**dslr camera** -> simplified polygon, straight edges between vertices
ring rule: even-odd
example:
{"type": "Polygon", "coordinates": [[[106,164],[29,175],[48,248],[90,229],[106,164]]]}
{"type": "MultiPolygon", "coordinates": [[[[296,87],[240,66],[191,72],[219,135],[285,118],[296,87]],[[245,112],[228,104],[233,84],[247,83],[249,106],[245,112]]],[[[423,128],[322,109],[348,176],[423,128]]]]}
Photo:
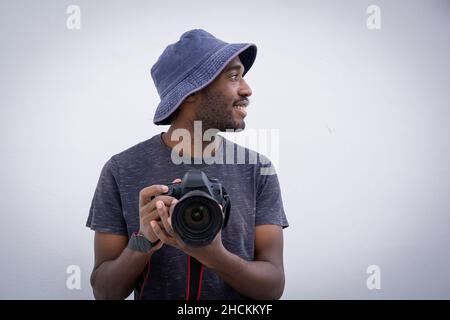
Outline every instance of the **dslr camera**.
{"type": "Polygon", "coordinates": [[[173,229],[186,245],[201,247],[210,244],[220,230],[225,227],[228,221],[231,207],[231,203],[228,195],[224,187],[215,179],[208,178],[206,174],[200,170],[189,170],[184,176],[181,183],[172,183],[168,184],[169,191],[164,195],[171,196],[179,200],[175,206],[172,215],[172,225],[173,229]]]}

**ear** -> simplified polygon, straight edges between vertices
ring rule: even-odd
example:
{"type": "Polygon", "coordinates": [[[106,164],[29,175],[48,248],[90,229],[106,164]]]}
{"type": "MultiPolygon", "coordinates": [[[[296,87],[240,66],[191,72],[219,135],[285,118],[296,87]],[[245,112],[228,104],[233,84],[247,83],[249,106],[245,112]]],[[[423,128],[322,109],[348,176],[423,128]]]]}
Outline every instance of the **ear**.
{"type": "Polygon", "coordinates": [[[185,100],[185,102],[192,103],[196,102],[198,100],[199,96],[199,92],[195,92],[188,96],[185,100]]]}

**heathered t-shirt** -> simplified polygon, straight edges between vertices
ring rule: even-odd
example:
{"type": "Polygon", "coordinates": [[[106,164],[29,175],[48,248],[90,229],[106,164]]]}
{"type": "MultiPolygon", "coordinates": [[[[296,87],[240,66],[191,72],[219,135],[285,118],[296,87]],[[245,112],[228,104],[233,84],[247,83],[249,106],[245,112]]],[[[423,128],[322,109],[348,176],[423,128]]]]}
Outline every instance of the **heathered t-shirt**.
{"type": "MultiPolygon", "coordinates": [[[[288,224],[283,207],[278,179],[275,172],[267,169],[272,168],[268,159],[255,152],[234,143],[227,139],[223,139],[215,157],[216,163],[210,164],[212,157],[204,159],[201,164],[189,163],[176,164],[172,161],[171,154],[172,149],[163,142],[161,133],[126,150],[111,157],[103,167],[93,198],[86,225],[95,231],[122,235],[130,237],[132,233],[139,230],[139,193],[141,189],[156,184],[168,184],[177,178],[181,179],[189,169],[200,169],[210,178],[218,178],[230,196],[231,204],[230,218],[227,225],[222,231],[222,242],[227,250],[248,261],[254,260],[254,238],[255,226],[267,224],[278,225],[285,228],[288,224]],[[241,154],[246,154],[245,161],[239,158],[241,154]]],[[[149,263],[143,271],[136,284],[134,295],[135,299],[186,299],[188,257],[183,251],[169,245],[164,245],[152,255],[149,263]],[[150,270],[141,294],[141,289],[150,264],[150,270]]],[[[227,284],[213,271],[205,267],[202,278],[200,299],[242,299],[246,298],[227,284]]]]}

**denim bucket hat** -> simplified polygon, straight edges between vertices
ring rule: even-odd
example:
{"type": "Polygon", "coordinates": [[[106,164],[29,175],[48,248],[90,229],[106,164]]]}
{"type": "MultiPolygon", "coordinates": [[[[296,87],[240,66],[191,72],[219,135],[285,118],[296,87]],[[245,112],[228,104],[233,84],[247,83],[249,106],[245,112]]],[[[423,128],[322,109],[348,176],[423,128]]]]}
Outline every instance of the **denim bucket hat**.
{"type": "Polygon", "coordinates": [[[244,67],[244,76],[251,67],[256,57],[257,48],[254,44],[248,43],[229,44],[215,37],[209,33],[201,29],[195,29],[183,33],[178,42],[168,45],[151,69],[151,74],[161,100],[156,110],[153,121],[157,125],[165,125],[170,124],[170,117],[181,104],[183,100],[191,94],[200,90],[210,84],[221,72],[230,61],[238,55],[244,67]]]}

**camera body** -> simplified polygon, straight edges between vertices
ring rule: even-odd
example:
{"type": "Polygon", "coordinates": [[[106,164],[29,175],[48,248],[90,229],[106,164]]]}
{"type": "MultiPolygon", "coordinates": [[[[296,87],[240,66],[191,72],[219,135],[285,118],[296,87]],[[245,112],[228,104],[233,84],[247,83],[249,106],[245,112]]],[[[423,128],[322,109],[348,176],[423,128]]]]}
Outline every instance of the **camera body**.
{"type": "Polygon", "coordinates": [[[175,206],[172,215],[172,227],[179,237],[187,244],[191,246],[204,246],[210,244],[220,230],[225,227],[228,221],[231,207],[231,203],[228,195],[225,189],[217,179],[210,179],[202,170],[189,170],[184,176],[181,183],[173,184],[167,184],[169,189],[166,195],[171,196],[179,200],[175,206]]]}

